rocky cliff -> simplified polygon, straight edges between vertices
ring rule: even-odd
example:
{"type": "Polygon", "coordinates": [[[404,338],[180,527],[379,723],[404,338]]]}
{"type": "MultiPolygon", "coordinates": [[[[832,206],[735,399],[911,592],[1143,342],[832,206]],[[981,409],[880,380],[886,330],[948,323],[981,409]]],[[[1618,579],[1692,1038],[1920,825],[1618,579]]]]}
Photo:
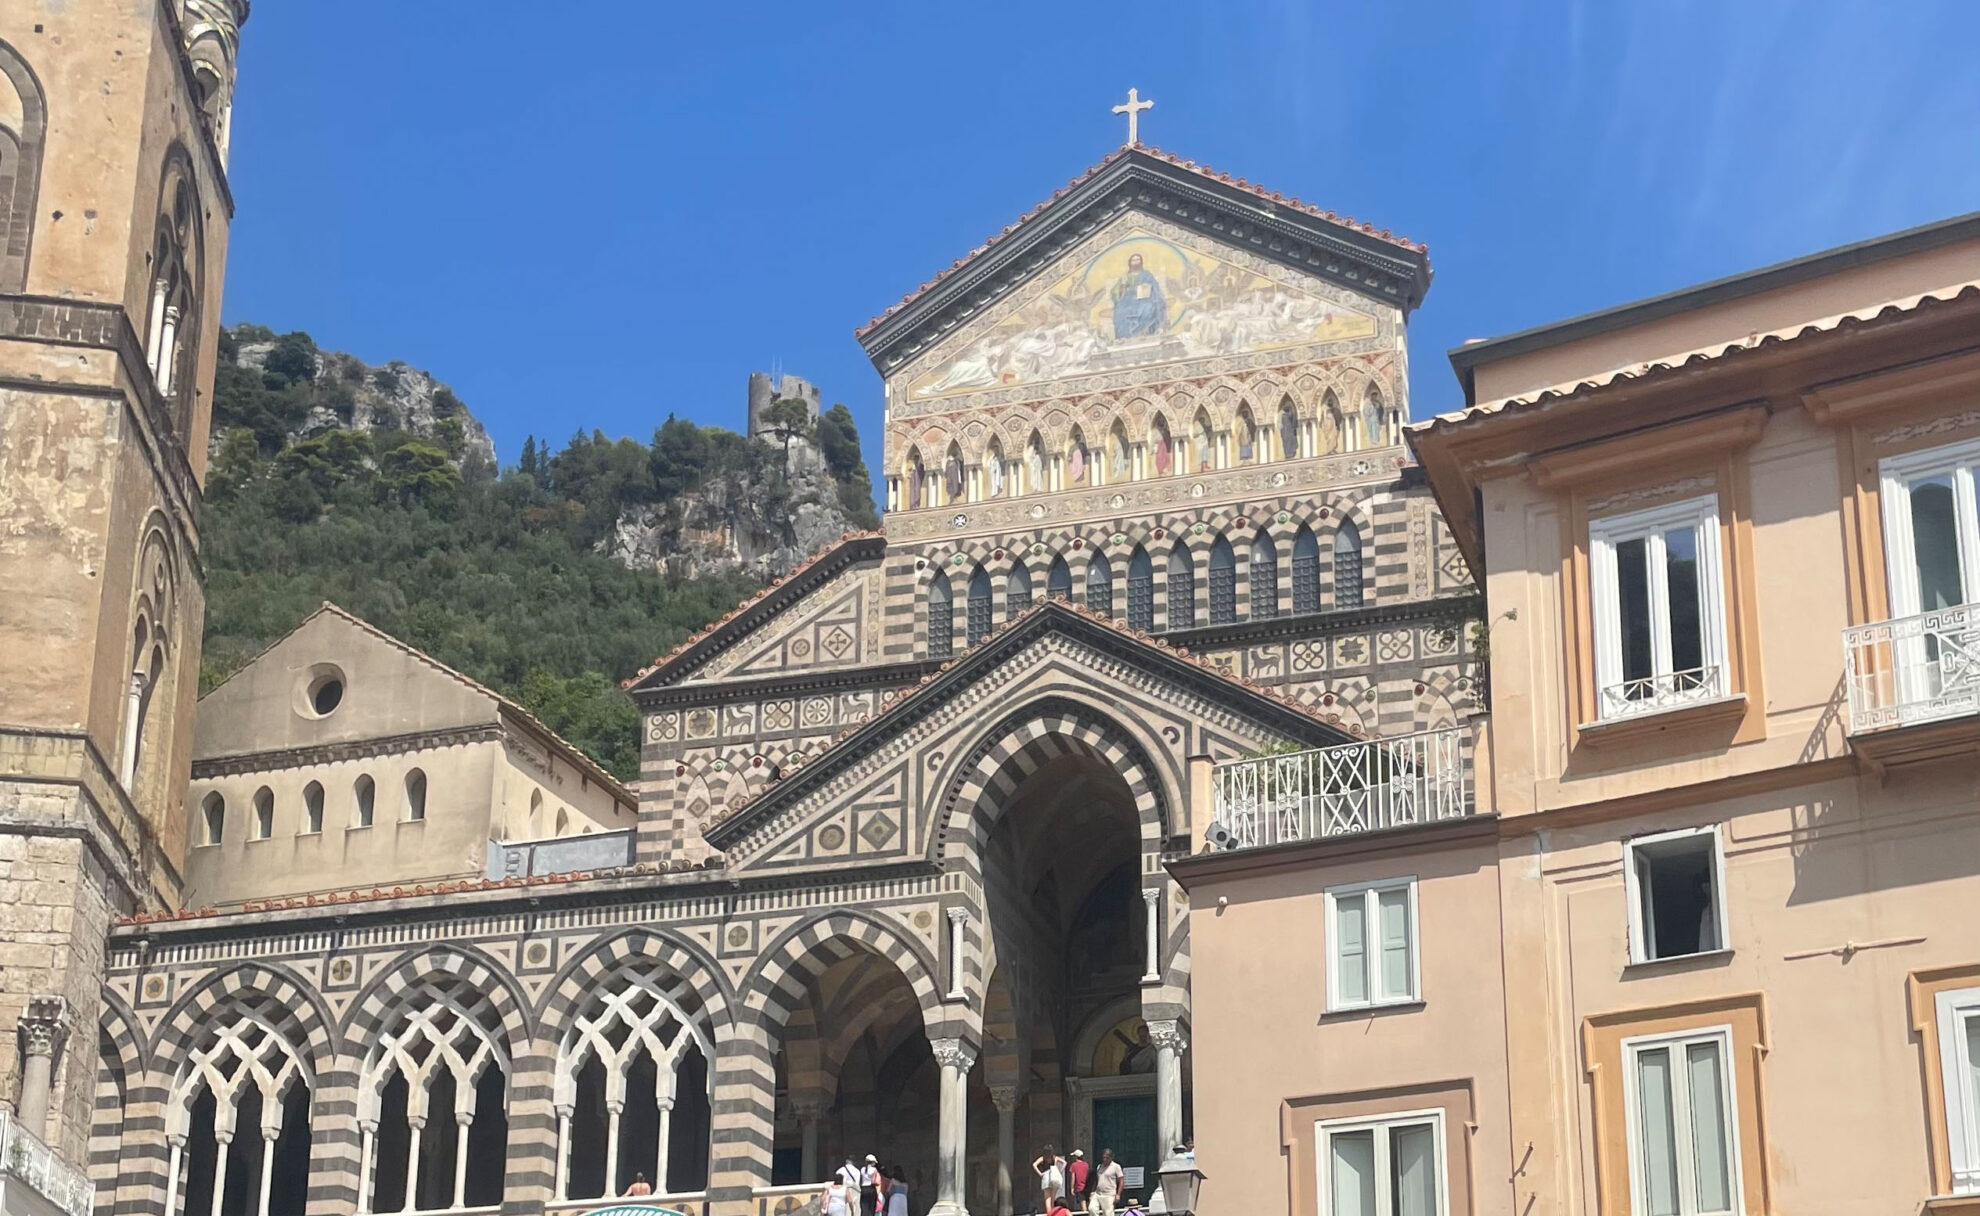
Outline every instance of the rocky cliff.
{"type": "Polygon", "coordinates": [[[631,569],[649,568],[686,579],[738,573],[765,580],[777,578],[846,531],[871,525],[854,518],[842,501],[841,483],[820,448],[808,438],[794,435],[786,446],[768,436],[746,441],[766,448],[772,457],[758,467],[729,468],[702,480],[700,487],[662,502],[624,506],[605,546],[607,553],[631,569]]]}

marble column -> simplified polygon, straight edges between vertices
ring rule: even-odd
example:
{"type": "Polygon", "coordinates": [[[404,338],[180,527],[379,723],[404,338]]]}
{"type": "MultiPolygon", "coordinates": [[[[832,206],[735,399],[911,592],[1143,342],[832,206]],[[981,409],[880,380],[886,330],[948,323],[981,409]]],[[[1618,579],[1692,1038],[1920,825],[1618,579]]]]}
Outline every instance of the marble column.
{"type": "Polygon", "coordinates": [[[1142,982],[1159,982],[1161,978],[1161,935],[1162,891],[1159,887],[1144,889],[1143,893],[1146,909],[1145,967],[1142,982]]]}
{"type": "Polygon", "coordinates": [[[967,1075],[976,1058],[975,1046],[959,1038],[941,1038],[930,1041],[933,1054],[940,1069],[940,1094],[938,1140],[938,1179],[936,1199],[929,1216],[967,1216],[964,1194],[967,1141],[967,1075]]]}
{"type": "Polygon", "coordinates": [[[651,1181],[653,1193],[657,1195],[667,1193],[667,1181],[669,1165],[671,1130],[671,1117],[675,1102],[675,1097],[667,1096],[658,1100],[657,1145],[655,1176],[651,1181]]]}
{"type": "Polygon", "coordinates": [[[823,1099],[809,1098],[793,1101],[793,1110],[800,1123],[801,1143],[800,1181],[807,1184],[824,1180],[820,1159],[820,1133],[827,1107],[823,1099]]]}
{"type": "Polygon", "coordinates": [[[59,996],[39,995],[31,997],[18,1022],[22,1050],[20,1099],[17,1109],[19,1123],[38,1139],[44,1137],[51,1090],[54,1057],[67,1031],[67,1001],[59,996]]]}
{"type": "Polygon", "coordinates": [[[280,1127],[269,1127],[264,1125],[262,1129],[262,1146],[257,1203],[255,1209],[255,1216],[268,1216],[269,1202],[272,1181],[275,1147],[280,1134],[280,1127]]]}
{"type": "Polygon", "coordinates": [[[1182,1082],[1181,1057],[1186,1045],[1185,1033],[1180,1023],[1174,1020],[1157,1020],[1148,1023],[1152,1042],[1157,1048],[1156,1082],[1157,1093],[1158,1150],[1166,1158],[1168,1151],[1182,1143],[1182,1082]]]}
{"type": "Polygon", "coordinates": [[[950,931],[950,972],[947,999],[960,999],[965,996],[964,975],[964,954],[966,909],[958,906],[946,909],[950,931]]]}
{"type": "Polygon", "coordinates": [[[990,1091],[998,1120],[998,1148],[996,1190],[996,1216],[1014,1216],[1013,1172],[1015,1167],[1015,1113],[1019,1092],[1016,1086],[993,1086],[990,1091]]]}

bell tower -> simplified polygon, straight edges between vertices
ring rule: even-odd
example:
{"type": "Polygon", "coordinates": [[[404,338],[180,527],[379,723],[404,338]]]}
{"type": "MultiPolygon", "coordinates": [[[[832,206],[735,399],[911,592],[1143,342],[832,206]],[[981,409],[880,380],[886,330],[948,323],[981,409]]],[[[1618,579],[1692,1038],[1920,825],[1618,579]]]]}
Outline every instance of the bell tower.
{"type": "Polygon", "coordinates": [[[203,608],[198,506],[206,459],[220,298],[232,204],[226,174],[238,38],[249,0],[18,0],[0,7],[0,876],[18,896],[0,908],[0,1104],[71,1163],[86,1161],[107,925],[117,915],[180,905],[184,818],[203,608]]]}

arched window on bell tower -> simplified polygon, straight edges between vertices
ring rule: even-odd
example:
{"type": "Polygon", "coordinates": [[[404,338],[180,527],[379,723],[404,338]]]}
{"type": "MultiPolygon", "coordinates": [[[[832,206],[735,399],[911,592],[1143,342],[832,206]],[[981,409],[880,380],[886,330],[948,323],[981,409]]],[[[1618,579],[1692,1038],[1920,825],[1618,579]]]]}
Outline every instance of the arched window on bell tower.
{"type": "Polygon", "coordinates": [[[198,325],[201,308],[201,227],[198,200],[189,157],[178,147],[167,163],[154,230],[145,347],[153,382],[183,441],[189,436],[195,399],[194,368],[198,347],[198,325]]]}

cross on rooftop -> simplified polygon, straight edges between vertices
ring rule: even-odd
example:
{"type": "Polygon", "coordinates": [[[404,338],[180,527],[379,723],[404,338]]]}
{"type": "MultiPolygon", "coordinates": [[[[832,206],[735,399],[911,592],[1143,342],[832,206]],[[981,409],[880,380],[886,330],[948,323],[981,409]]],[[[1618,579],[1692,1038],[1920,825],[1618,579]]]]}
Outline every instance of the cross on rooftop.
{"type": "Polygon", "coordinates": [[[1143,101],[1139,99],[1137,89],[1130,87],[1127,102],[1112,107],[1112,112],[1126,115],[1128,124],[1126,146],[1138,146],[1138,112],[1151,109],[1155,103],[1151,100],[1143,101]]]}

